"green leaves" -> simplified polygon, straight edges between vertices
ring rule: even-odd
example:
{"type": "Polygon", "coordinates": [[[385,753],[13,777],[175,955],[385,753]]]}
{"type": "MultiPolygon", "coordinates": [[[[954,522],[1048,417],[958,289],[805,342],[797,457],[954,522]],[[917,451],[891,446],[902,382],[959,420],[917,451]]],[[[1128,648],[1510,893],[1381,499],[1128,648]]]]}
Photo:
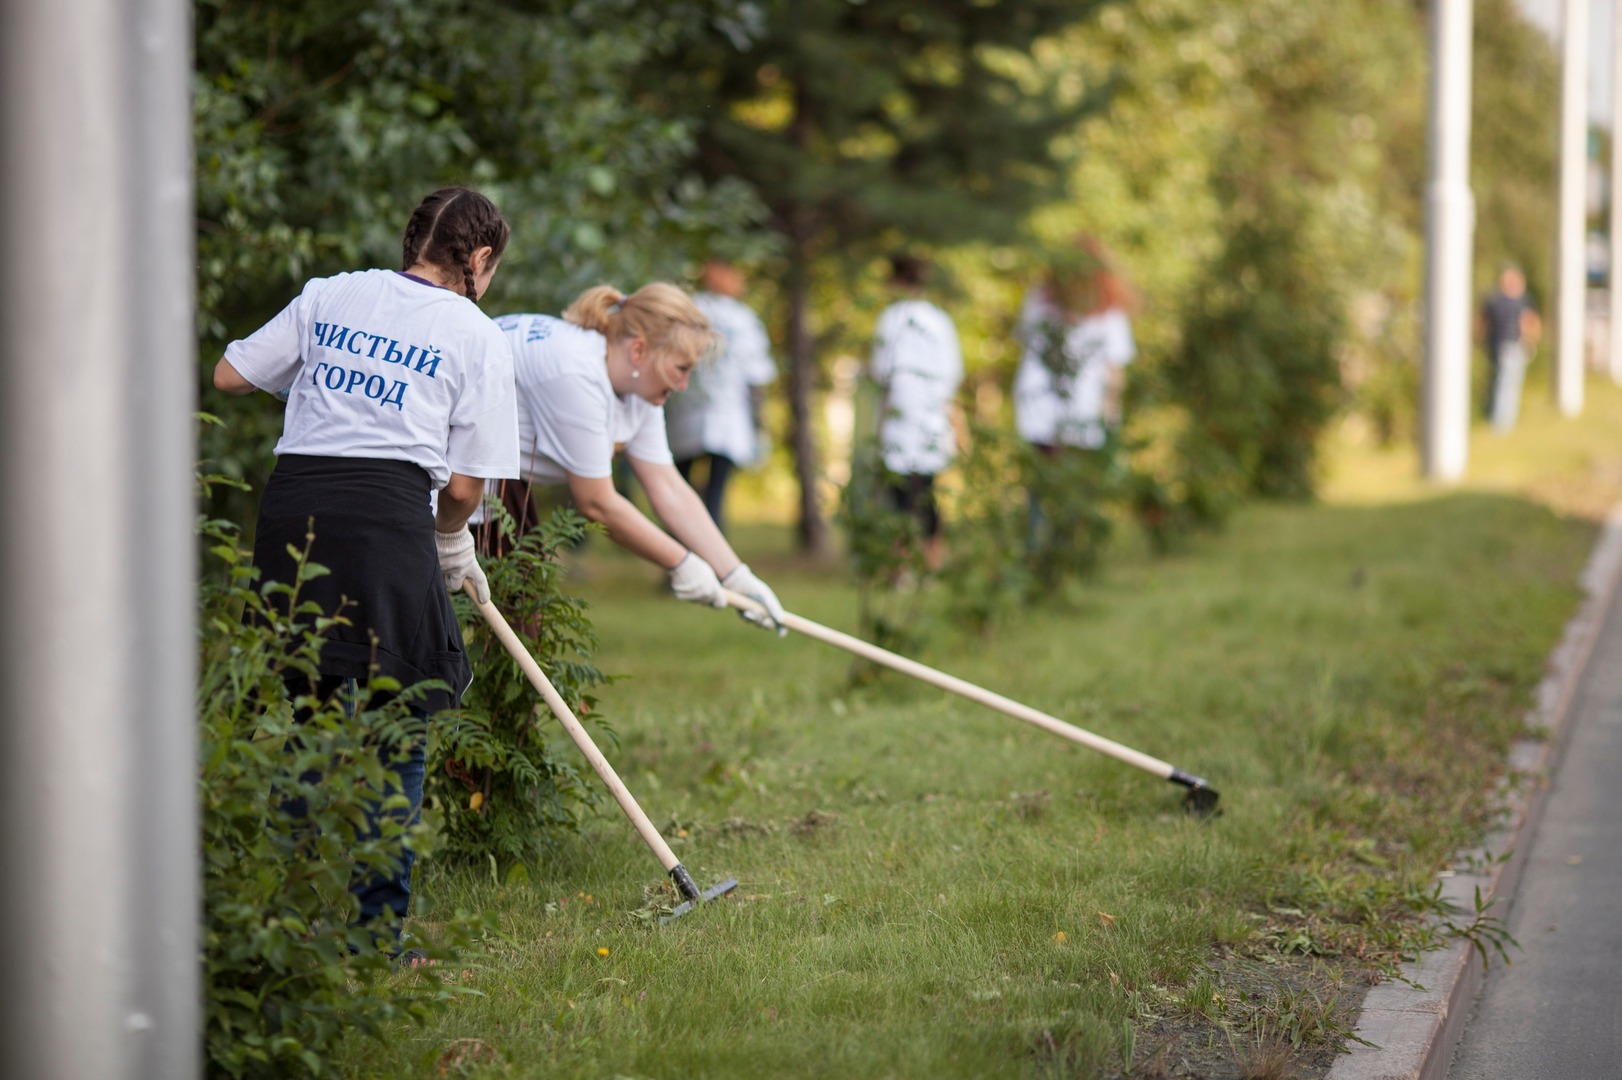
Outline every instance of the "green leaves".
{"type": "MultiPolygon", "coordinates": [[[[351,696],[287,698],[285,679],[314,673],[321,627],[333,620],[298,600],[297,587],[258,587],[232,527],[205,519],[199,528],[225,572],[205,575],[200,589],[198,711],[200,727],[198,785],[203,816],[205,1039],[211,1075],[275,1077],[327,1075],[329,1056],[352,1028],[380,1037],[386,1024],[423,1019],[455,995],[431,969],[407,982],[390,977],[395,927],[356,924],[350,881],[367,868],[397,867],[408,847],[423,852],[433,843],[430,824],[408,826],[393,772],[405,745],[428,734],[409,706],[420,691],[381,677],[351,696]]],[[[457,915],[447,919],[429,954],[446,959],[466,946],[488,920],[457,915]]],[[[300,583],[325,572],[301,559],[300,583]]]]}

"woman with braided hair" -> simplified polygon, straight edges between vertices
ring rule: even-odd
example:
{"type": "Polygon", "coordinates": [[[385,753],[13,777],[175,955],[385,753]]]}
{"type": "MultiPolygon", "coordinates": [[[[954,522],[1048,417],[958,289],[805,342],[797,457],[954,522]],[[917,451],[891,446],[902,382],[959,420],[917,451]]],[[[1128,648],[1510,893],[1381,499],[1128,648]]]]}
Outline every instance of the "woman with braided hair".
{"type": "MultiPolygon", "coordinates": [[[[652,283],[627,296],[608,285],[588,289],[558,318],[533,313],[498,317],[513,351],[519,401],[519,447],[524,482],[504,485],[500,497],[522,530],[535,522],[531,485],[567,485],[575,505],[587,518],[605,525],[611,541],[668,571],[677,598],[725,608],[723,587],[756,600],[769,615],[744,614],[747,620],[782,632],[783,610],[773,591],[755,576],[730,547],[699,496],[677,470],[668,442],[662,405],[685,386],[696,365],[717,346],[708,321],[685,291],[668,283],[652,283]],[[615,489],[611,478],[613,458],[621,447],[667,533],[615,489]]],[[[497,538],[485,528],[487,545],[494,549],[497,538]]]]}
{"type": "MultiPolygon", "coordinates": [[[[409,686],[432,678],[448,685],[414,704],[420,714],[456,705],[472,674],[448,594],[470,579],[483,600],[489,592],[466,524],[488,478],[516,477],[518,436],[512,359],[505,337],[475,303],[487,291],[510,235],[509,225],[488,198],[455,186],[429,194],[408,219],[400,271],[372,269],[312,279],[285,309],[253,334],[229,344],[213,375],[216,389],[239,396],[261,389],[286,397],[287,410],[275,468],[261,499],[253,556],[264,580],[299,586],[299,601],[315,601],[328,615],[342,608],[348,623],[326,629],[313,688],[299,678],[289,689],[325,697],[353,692],[355,681],[382,674],[409,686]],[[308,558],[330,573],[301,582],[289,547],[302,552],[313,528],[308,558]]],[[[410,898],[410,851],[398,876],[370,875],[355,884],[362,920],[403,918],[410,898]]],[[[419,739],[396,768],[414,819],[422,798],[424,751],[419,739]]]]}

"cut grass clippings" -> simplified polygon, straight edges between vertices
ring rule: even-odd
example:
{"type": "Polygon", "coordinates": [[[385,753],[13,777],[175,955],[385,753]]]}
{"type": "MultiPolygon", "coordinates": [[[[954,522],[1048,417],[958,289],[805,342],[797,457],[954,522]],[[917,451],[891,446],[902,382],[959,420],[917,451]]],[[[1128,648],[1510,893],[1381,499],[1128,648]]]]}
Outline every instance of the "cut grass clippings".
{"type": "MultiPolygon", "coordinates": [[[[1622,446],[1593,437],[1591,459],[1566,445],[1622,428],[1622,393],[1597,387],[1579,424],[1547,425],[1532,401],[1513,483],[1487,475],[1481,489],[1378,496],[1381,455],[1344,449],[1330,491],[1355,490],[1345,503],[1253,507],[1179,556],[1156,560],[1123,535],[1099,579],[1024,613],[981,640],[931,624],[922,660],[1209,778],[1222,793],[1223,817],[1205,823],[1183,815],[1175,786],[939,691],[892,676],[851,692],[848,656],[811,640],[763,635],[730,615],[670,601],[654,575],[595,544],[579,583],[603,640],[599,666],[631,677],[604,690],[600,707],[622,740],[606,752],[702,886],[733,873],[742,883],[734,895],[663,928],[634,917],[663,873],[612,806],[519,885],[485,872],[424,871],[419,929],[431,934],[436,910],[494,907],[504,931],[457,979],[474,993],[429,1028],[403,1029],[381,1045],[357,1039],[345,1073],[355,1077],[1320,1076],[1346,1036],[1362,986],[1426,942],[1434,871],[1487,825],[1492,790],[1549,652],[1580,598],[1575,581],[1596,534],[1593,520],[1558,513],[1524,493],[1565,492],[1564,508],[1605,499],[1601,487],[1622,446]],[[1524,476],[1524,458],[1551,463],[1524,476]]],[[[854,595],[839,574],[759,554],[784,539],[744,530],[738,544],[794,611],[842,629],[852,625],[854,595]]]]}

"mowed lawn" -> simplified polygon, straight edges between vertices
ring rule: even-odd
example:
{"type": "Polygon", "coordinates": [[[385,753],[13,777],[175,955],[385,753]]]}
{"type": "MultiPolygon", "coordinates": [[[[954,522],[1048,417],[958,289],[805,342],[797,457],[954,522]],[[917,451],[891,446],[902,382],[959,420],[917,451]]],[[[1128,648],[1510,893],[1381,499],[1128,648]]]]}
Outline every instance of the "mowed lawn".
{"type": "MultiPolygon", "coordinates": [[[[1369,972],[1416,946],[1430,878],[1456,848],[1480,834],[1506,747],[1519,730],[1546,657],[1580,598],[1575,580],[1597,533],[1593,512],[1622,493],[1622,392],[1596,385],[1583,420],[1559,423],[1535,395],[1523,430],[1507,441],[1479,435],[1472,483],[1443,492],[1411,482],[1412,458],[1339,446],[1325,504],[1255,506],[1176,556],[1156,559],[1124,528],[1100,577],[970,640],[935,622],[918,658],[1210,779],[1226,812],[1211,822],[1185,817],[1174,785],[898,675],[851,691],[848,655],[800,636],[779,640],[722,613],[671,601],[656,574],[594,543],[575,582],[602,636],[599,666],[628,677],[605,690],[600,711],[620,738],[604,748],[701,885],[735,874],[738,892],[667,927],[634,917],[663,872],[611,804],[521,884],[480,872],[419,871],[422,930],[451,908],[498,909],[503,934],[453,978],[471,993],[432,1026],[353,1044],[345,1075],[360,1077],[917,1077],[1321,1074],[1369,972]]],[[[802,567],[786,554],[786,529],[746,525],[737,544],[793,611],[846,630],[854,624],[854,592],[838,569],[802,567]]]]}

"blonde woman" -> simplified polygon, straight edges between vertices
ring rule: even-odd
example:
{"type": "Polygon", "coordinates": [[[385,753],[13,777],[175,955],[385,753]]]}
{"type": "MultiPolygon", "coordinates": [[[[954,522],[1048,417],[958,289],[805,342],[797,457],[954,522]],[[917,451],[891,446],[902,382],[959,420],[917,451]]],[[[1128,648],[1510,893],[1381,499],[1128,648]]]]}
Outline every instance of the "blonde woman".
{"type": "Polygon", "coordinates": [[[728,544],[697,493],[678,472],[668,443],[662,407],[670,395],[685,388],[696,365],[715,347],[714,333],[688,294],[675,285],[654,282],[627,296],[611,286],[597,286],[581,294],[560,318],[536,314],[507,315],[496,320],[512,348],[517,383],[522,483],[507,486],[503,499],[523,530],[535,522],[530,485],[567,485],[575,506],[589,519],[604,526],[613,542],[669,572],[673,591],[681,599],[725,608],[724,588],[755,599],[769,615],[746,619],[782,633],[783,609],[772,590],[752,573],[728,544]],[[614,488],[611,474],[613,458],[622,448],[663,529],[614,488]]]}

